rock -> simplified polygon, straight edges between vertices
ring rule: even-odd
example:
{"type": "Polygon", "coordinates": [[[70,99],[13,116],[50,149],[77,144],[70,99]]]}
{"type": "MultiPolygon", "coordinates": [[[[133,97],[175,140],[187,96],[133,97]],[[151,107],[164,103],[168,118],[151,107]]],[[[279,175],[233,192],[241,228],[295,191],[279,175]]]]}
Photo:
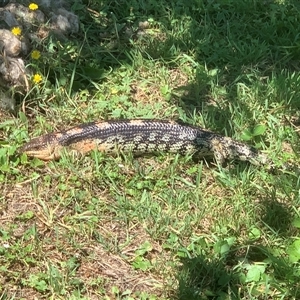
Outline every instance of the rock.
{"type": "Polygon", "coordinates": [[[26,78],[26,74],[24,62],[21,58],[16,58],[10,57],[6,56],[8,57],[0,57],[0,74],[1,76],[7,84],[7,85],[14,86],[26,86],[27,81],[26,78]]]}
{"type": "MultiPolygon", "coordinates": [[[[43,40],[52,35],[57,39],[67,41],[69,34],[77,33],[79,30],[79,18],[73,13],[68,10],[74,2],[70,0],[54,0],[16,1],[0,0],[0,109],[4,109],[9,111],[13,111],[15,106],[14,98],[7,92],[12,90],[23,95],[30,90],[32,74],[35,67],[29,54],[33,44],[36,50],[40,50],[40,45],[43,45],[43,40]],[[29,9],[29,3],[34,3],[38,5],[38,9],[29,9]],[[17,36],[11,32],[14,27],[21,29],[17,36]]],[[[12,32],[16,33],[15,28],[12,32]]]]}
{"type": "Polygon", "coordinates": [[[56,14],[52,14],[51,22],[54,29],[59,30],[60,30],[62,34],[73,33],[77,33],[79,30],[79,21],[78,17],[74,14],[62,8],[58,9],[56,14]]]}
{"type": "Polygon", "coordinates": [[[45,22],[45,17],[44,13],[40,10],[35,10],[33,11],[26,7],[20,4],[14,3],[12,3],[6,7],[7,12],[8,11],[17,17],[21,20],[22,20],[23,26],[27,28],[31,28],[33,24],[44,24],[45,22]]]}
{"type": "Polygon", "coordinates": [[[13,113],[15,112],[16,106],[16,102],[14,98],[7,92],[6,93],[0,90],[0,109],[13,113]]]}
{"type": "Polygon", "coordinates": [[[35,0],[34,2],[40,6],[38,7],[41,7],[46,10],[48,9],[49,10],[54,11],[59,8],[62,7],[66,7],[66,1],[60,0],[35,0]]]}
{"type": "MultiPolygon", "coordinates": [[[[2,10],[1,12],[0,10],[0,19],[1,23],[5,23],[5,27],[8,29],[13,27],[20,26],[14,15],[10,12],[6,10],[2,10]]],[[[4,29],[3,26],[2,29],[4,29]]]]}
{"type": "Polygon", "coordinates": [[[5,51],[5,55],[15,57],[19,55],[22,49],[21,41],[10,31],[5,29],[0,29],[0,52],[1,52],[5,51]]]}
{"type": "Polygon", "coordinates": [[[0,0],[0,7],[2,7],[6,6],[9,2],[9,0],[0,0]]]}

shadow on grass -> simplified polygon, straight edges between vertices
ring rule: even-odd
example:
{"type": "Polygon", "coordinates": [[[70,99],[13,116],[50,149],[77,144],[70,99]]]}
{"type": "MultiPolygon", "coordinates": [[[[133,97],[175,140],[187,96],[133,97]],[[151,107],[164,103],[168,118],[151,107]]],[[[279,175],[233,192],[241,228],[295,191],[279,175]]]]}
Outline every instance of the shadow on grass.
{"type": "Polygon", "coordinates": [[[211,260],[204,256],[198,256],[194,258],[186,258],[181,260],[182,268],[180,271],[178,293],[177,298],[181,300],[189,300],[204,299],[217,298],[228,295],[228,292],[237,296],[238,292],[238,287],[233,278],[232,274],[226,270],[226,266],[222,260],[215,259],[211,260]]]}
{"type": "Polygon", "coordinates": [[[262,214],[261,220],[267,229],[271,231],[277,235],[285,237],[290,236],[291,232],[291,222],[294,216],[293,215],[291,209],[287,204],[278,202],[279,201],[266,199],[267,200],[260,201],[264,208],[262,214]]]}
{"type": "Polygon", "coordinates": [[[273,177],[273,181],[274,180],[270,186],[265,188],[262,195],[258,196],[259,198],[259,210],[260,222],[262,222],[267,231],[269,231],[273,236],[277,236],[285,238],[289,238],[295,234],[295,227],[291,224],[295,217],[295,211],[292,206],[297,202],[296,198],[299,198],[298,192],[300,187],[299,177],[295,175],[294,176],[284,175],[273,177]],[[282,201],[277,201],[279,197],[282,201]]]}
{"type": "Polygon", "coordinates": [[[230,107],[234,107],[245,120],[255,122],[251,106],[244,102],[240,104],[237,85],[259,85],[271,80],[276,93],[275,99],[268,99],[270,105],[279,103],[293,111],[300,109],[300,76],[285,76],[299,70],[298,62],[300,58],[299,45],[300,24],[299,20],[300,8],[299,2],[291,0],[282,4],[275,0],[261,1],[246,0],[240,1],[230,0],[217,2],[208,0],[196,1],[175,0],[171,2],[166,0],[158,1],[122,0],[116,1],[82,0],[83,5],[76,1],[73,5],[74,12],[79,15],[81,23],[81,33],[74,37],[70,44],[66,43],[64,47],[54,46],[54,53],[68,64],[61,66],[57,60],[51,60],[48,78],[50,82],[63,86],[70,80],[69,93],[87,88],[92,89],[105,79],[112,69],[134,65],[137,52],[147,59],[158,60],[171,67],[179,68],[184,62],[192,65],[196,73],[187,85],[179,87],[171,101],[184,110],[188,116],[198,113],[206,114],[207,127],[231,136],[233,126],[227,121],[231,119],[233,112],[230,107]],[[139,23],[149,19],[151,30],[157,33],[138,36],[139,23]],[[213,90],[216,86],[218,88],[217,95],[223,99],[216,99],[213,90]]]}
{"type": "Polygon", "coordinates": [[[185,258],[181,260],[182,265],[178,273],[179,284],[177,294],[173,297],[180,300],[231,299],[270,299],[276,295],[282,298],[298,299],[300,295],[299,273],[289,261],[283,257],[275,256],[271,251],[260,245],[252,245],[248,246],[239,246],[227,253],[226,257],[209,259],[207,255],[203,255],[192,258],[185,258]],[[265,270],[273,270],[272,275],[265,274],[265,270]]]}
{"type": "Polygon", "coordinates": [[[177,104],[183,108],[189,116],[199,112],[212,117],[207,119],[208,127],[231,135],[232,129],[229,122],[232,118],[232,108],[248,122],[254,122],[252,103],[260,99],[259,105],[262,107],[268,102],[269,107],[276,106],[284,110],[286,115],[292,115],[299,110],[300,84],[300,77],[294,74],[300,70],[295,62],[299,60],[300,54],[297,43],[300,26],[298,21],[299,11],[299,2],[291,1],[285,4],[280,4],[273,1],[262,2],[248,1],[227,1],[220,3],[204,1],[188,5],[185,10],[190,12],[190,16],[182,11],[182,18],[186,17],[190,24],[190,29],[181,40],[172,38],[164,44],[173,44],[187,51],[192,50],[196,57],[194,62],[196,70],[196,78],[186,86],[178,88],[185,91],[185,95],[177,99],[177,104]],[[239,102],[239,86],[245,93],[249,86],[256,88],[260,95],[253,99],[248,98],[246,102],[239,102]],[[272,97],[268,96],[268,85],[272,87],[272,97]],[[218,99],[214,99],[213,93],[217,88],[218,99]]]}
{"type": "MultiPolygon", "coordinates": [[[[179,87],[174,92],[173,103],[180,107],[190,116],[196,113],[206,114],[207,127],[230,136],[234,127],[230,122],[233,112],[231,107],[254,127],[256,121],[250,103],[240,102],[238,86],[258,86],[262,93],[271,80],[274,91],[272,98],[268,98],[269,90],[259,97],[260,101],[267,101],[270,107],[275,106],[280,102],[286,114],[293,115],[300,107],[299,101],[300,93],[300,76],[286,76],[300,70],[297,62],[300,58],[299,45],[300,24],[299,20],[300,8],[299,2],[291,0],[283,3],[274,0],[264,1],[245,0],[241,1],[230,0],[217,2],[207,0],[186,2],[185,0],[167,1],[102,1],[82,1],[101,14],[96,19],[94,13],[82,15],[82,24],[87,30],[87,45],[98,44],[97,48],[84,47],[83,54],[79,59],[74,88],[85,87],[98,68],[103,69],[95,80],[101,80],[110,69],[118,68],[123,65],[132,65],[138,51],[146,59],[158,60],[176,68],[184,61],[193,65],[196,73],[187,85],[179,87]],[[135,33],[139,22],[150,20],[152,30],[158,29],[156,34],[137,37],[135,33]],[[216,99],[212,90],[217,86],[217,95],[223,99],[216,99]],[[96,35],[100,38],[95,40],[96,35]]],[[[259,103],[260,107],[266,103],[259,103]]]]}

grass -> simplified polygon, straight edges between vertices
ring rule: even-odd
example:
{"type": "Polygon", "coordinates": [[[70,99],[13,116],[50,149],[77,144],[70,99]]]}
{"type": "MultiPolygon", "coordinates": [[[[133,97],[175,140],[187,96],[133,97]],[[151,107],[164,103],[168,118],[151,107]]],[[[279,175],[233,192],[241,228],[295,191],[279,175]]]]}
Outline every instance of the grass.
{"type": "Polygon", "coordinates": [[[300,181],[297,173],[270,174],[265,169],[234,162],[223,168],[176,155],[161,154],[154,157],[111,157],[95,152],[81,158],[66,153],[60,161],[46,163],[17,154],[17,148],[31,137],[91,120],[118,118],[146,118],[179,119],[208,128],[251,144],[264,151],[279,164],[288,160],[299,165],[299,106],[300,90],[299,53],[300,7],[298,1],[189,1],[120,1],[90,1],[74,2],[73,11],[80,16],[81,32],[63,44],[48,39],[36,46],[42,55],[35,67],[44,77],[44,81],[33,88],[25,98],[24,111],[20,110],[16,118],[3,114],[1,119],[0,178],[1,185],[0,198],[0,299],[190,299],[298,299],[300,294],[299,278],[300,181]],[[141,29],[139,22],[146,22],[146,29],[141,29]]]}

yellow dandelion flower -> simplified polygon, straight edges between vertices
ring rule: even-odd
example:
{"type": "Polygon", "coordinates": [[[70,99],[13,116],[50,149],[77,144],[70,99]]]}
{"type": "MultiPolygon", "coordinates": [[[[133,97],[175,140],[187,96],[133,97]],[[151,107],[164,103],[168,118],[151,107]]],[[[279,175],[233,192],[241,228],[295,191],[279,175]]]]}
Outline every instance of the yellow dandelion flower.
{"type": "Polygon", "coordinates": [[[31,54],[31,58],[37,60],[39,59],[41,55],[40,51],[36,50],[33,50],[31,54]]]}
{"type": "Polygon", "coordinates": [[[35,10],[39,9],[38,8],[38,5],[35,3],[30,3],[29,5],[29,9],[34,11],[35,10]]]}
{"type": "Polygon", "coordinates": [[[22,32],[21,28],[19,27],[13,27],[11,30],[12,33],[16,36],[20,36],[22,32]]]}
{"type": "Polygon", "coordinates": [[[33,79],[32,79],[34,83],[38,84],[39,83],[41,82],[43,78],[42,77],[40,74],[36,73],[33,77],[33,79]]]}

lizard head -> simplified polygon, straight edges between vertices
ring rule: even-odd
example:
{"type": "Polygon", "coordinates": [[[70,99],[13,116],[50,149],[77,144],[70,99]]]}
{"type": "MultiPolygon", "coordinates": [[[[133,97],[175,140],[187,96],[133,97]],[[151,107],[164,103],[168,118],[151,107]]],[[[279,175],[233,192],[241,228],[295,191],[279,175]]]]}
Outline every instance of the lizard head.
{"type": "Polygon", "coordinates": [[[57,133],[51,133],[35,138],[34,138],[24,145],[19,149],[19,153],[25,153],[26,155],[30,157],[34,157],[38,158],[42,160],[49,160],[58,159],[60,156],[60,151],[62,147],[59,143],[59,139],[61,134],[57,133]]]}

